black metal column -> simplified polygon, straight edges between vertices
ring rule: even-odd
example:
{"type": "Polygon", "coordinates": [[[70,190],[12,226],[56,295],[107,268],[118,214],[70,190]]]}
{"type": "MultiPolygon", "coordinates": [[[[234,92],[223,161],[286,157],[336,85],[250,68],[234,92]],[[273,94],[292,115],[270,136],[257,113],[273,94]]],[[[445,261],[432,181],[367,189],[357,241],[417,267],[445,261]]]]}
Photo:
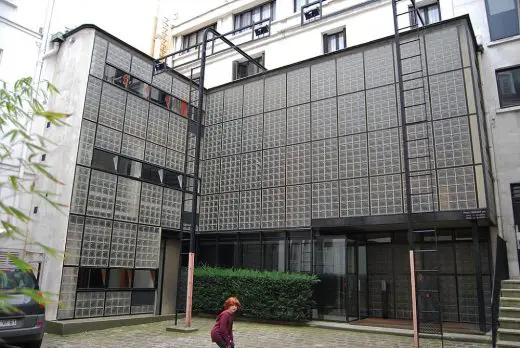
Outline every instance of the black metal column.
{"type": "Polygon", "coordinates": [[[482,333],[486,331],[485,305],[484,298],[483,283],[482,270],[480,256],[479,229],[477,220],[471,220],[472,228],[472,234],[473,246],[475,269],[475,276],[477,291],[478,310],[479,320],[479,329],[482,333]]]}

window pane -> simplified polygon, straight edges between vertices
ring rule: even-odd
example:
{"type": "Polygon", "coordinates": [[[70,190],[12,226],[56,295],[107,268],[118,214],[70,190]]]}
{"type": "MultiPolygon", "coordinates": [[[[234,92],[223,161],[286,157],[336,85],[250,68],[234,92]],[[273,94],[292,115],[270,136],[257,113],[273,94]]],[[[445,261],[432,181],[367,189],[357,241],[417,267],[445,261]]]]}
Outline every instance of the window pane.
{"type": "Polygon", "coordinates": [[[438,4],[434,4],[434,5],[429,6],[427,10],[427,23],[429,24],[436,23],[440,21],[440,15],[439,6],[438,4]]]}
{"type": "Polygon", "coordinates": [[[331,35],[329,36],[328,37],[328,52],[332,52],[337,50],[336,43],[336,35],[331,35]]]}
{"type": "MultiPolygon", "coordinates": [[[[266,19],[271,17],[271,3],[270,3],[262,6],[262,19],[266,19]]],[[[273,5],[274,7],[274,4],[273,5]]]]}
{"type": "Polygon", "coordinates": [[[251,12],[247,12],[241,15],[242,20],[241,27],[243,27],[247,26],[251,24],[251,12]]]}
{"type": "Polygon", "coordinates": [[[241,27],[240,24],[240,20],[241,16],[240,15],[236,15],[235,18],[235,30],[240,28],[241,27]]]}
{"type": "Polygon", "coordinates": [[[111,288],[130,288],[132,280],[133,271],[132,270],[122,269],[110,269],[108,287],[111,288]]]}
{"type": "Polygon", "coordinates": [[[93,153],[92,162],[92,167],[94,168],[103,170],[111,172],[115,172],[118,162],[118,156],[113,154],[108,153],[100,150],[94,149],[93,153]]]}
{"type": "Polygon", "coordinates": [[[151,88],[150,99],[153,101],[169,109],[170,107],[171,101],[171,97],[165,92],[154,87],[151,88]]]}
{"type": "Polygon", "coordinates": [[[117,168],[117,172],[120,174],[131,176],[136,178],[140,178],[141,176],[142,163],[135,161],[122,157],[120,157],[118,163],[117,168]]]}
{"type": "Polygon", "coordinates": [[[174,188],[178,188],[178,189],[182,188],[180,186],[179,174],[169,171],[166,170],[164,174],[164,184],[169,187],[174,188]]]}
{"type": "Polygon", "coordinates": [[[257,22],[261,20],[261,7],[257,7],[253,9],[252,14],[252,23],[257,22]]]}
{"type": "Polygon", "coordinates": [[[122,71],[111,66],[107,65],[105,67],[105,77],[104,75],[105,80],[125,88],[128,86],[129,78],[130,80],[130,75],[129,75],[122,71]]]}
{"type": "Polygon", "coordinates": [[[155,286],[156,270],[135,270],[134,275],[134,279],[133,288],[155,288],[155,286]]]}
{"type": "Polygon", "coordinates": [[[148,98],[148,94],[150,93],[150,86],[147,84],[135,78],[132,77],[131,76],[127,85],[127,88],[133,92],[145,98],[148,98]]]}
{"type": "Polygon", "coordinates": [[[142,167],[142,171],[141,178],[152,183],[158,184],[162,184],[162,176],[160,173],[160,169],[157,167],[147,164],[143,164],[142,167]]]}
{"type": "Polygon", "coordinates": [[[105,288],[105,286],[107,271],[106,269],[80,267],[78,273],[78,288],[85,289],[96,289],[105,288]]]}
{"type": "Polygon", "coordinates": [[[489,17],[489,25],[491,40],[496,40],[520,34],[519,33],[519,22],[517,0],[486,0],[489,17]]]}
{"type": "Polygon", "coordinates": [[[341,49],[345,48],[345,33],[343,31],[338,34],[338,43],[337,41],[338,50],[341,49]]]}
{"type": "Polygon", "coordinates": [[[498,87],[500,98],[501,107],[507,107],[511,106],[520,105],[520,68],[512,69],[511,70],[503,71],[497,73],[498,87]]]}

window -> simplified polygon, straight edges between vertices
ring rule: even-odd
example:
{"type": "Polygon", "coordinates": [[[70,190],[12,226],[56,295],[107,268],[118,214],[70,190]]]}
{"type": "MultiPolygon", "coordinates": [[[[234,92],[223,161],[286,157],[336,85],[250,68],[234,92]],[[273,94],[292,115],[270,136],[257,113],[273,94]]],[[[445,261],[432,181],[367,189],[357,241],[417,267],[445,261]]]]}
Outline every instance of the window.
{"type": "MultiPolygon", "coordinates": [[[[196,45],[202,42],[203,38],[203,33],[205,29],[210,28],[216,29],[216,23],[215,23],[211,25],[200,29],[194,32],[187,34],[182,37],[182,49],[185,49],[190,48],[186,51],[188,52],[192,51],[196,49],[196,45]]],[[[208,38],[209,38],[213,37],[211,33],[209,33],[208,38]]]]}
{"type": "Polygon", "coordinates": [[[150,90],[150,86],[121,70],[113,67],[109,65],[105,65],[105,70],[104,79],[112,83],[129,90],[141,96],[142,97],[147,98],[150,90]]]}
{"type": "Polygon", "coordinates": [[[96,149],[93,150],[92,162],[91,166],[94,168],[114,173],[116,170],[118,162],[118,156],[107,152],[96,149]]]}
{"type": "Polygon", "coordinates": [[[46,159],[46,154],[42,154],[41,159],[41,160],[43,163],[46,159]]]}
{"type": "Polygon", "coordinates": [[[129,269],[118,269],[114,268],[109,270],[108,288],[115,289],[130,288],[132,284],[131,284],[133,276],[133,270],[129,269]]]}
{"type": "Polygon", "coordinates": [[[488,22],[491,40],[497,40],[513,36],[520,34],[518,4],[518,0],[486,0],[486,5],[488,16],[488,22]]]}
{"type": "MultiPolygon", "coordinates": [[[[247,61],[237,61],[233,62],[234,66],[233,73],[233,80],[235,80],[256,74],[260,72],[260,68],[250,61],[246,60],[247,61]]],[[[263,54],[253,59],[257,62],[262,65],[264,64],[264,56],[263,54]]]]}
{"type": "MultiPolygon", "coordinates": [[[[441,20],[439,4],[440,3],[436,2],[431,4],[417,7],[417,12],[420,14],[414,13],[415,12],[410,13],[410,17],[411,25],[417,25],[422,28],[423,24],[419,18],[419,14],[421,16],[425,26],[426,25],[432,24],[440,21],[441,20]]],[[[408,10],[412,10],[411,6],[408,10]]]]}
{"type": "Polygon", "coordinates": [[[119,157],[117,168],[118,173],[136,178],[140,178],[141,176],[141,172],[142,164],[139,162],[128,159],[123,157],[119,157]]]}
{"type": "Polygon", "coordinates": [[[170,108],[171,100],[171,96],[169,95],[165,92],[154,87],[152,87],[151,90],[150,96],[150,100],[151,100],[169,109],[170,108]]]}
{"type": "Polygon", "coordinates": [[[496,71],[500,105],[502,109],[503,108],[520,105],[520,66],[501,70],[496,71]]]}
{"type": "MultiPolygon", "coordinates": [[[[317,0],[294,0],[294,12],[298,12],[300,11],[302,6],[309,4],[310,2],[314,2],[317,0]]],[[[325,0],[321,1],[324,2],[325,2],[325,0]]],[[[317,4],[318,6],[320,5],[318,4],[317,4]]]]}
{"type": "Polygon", "coordinates": [[[158,167],[151,165],[147,164],[143,164],[142,167],[141,178],[146,181],[156,184],[162,184],[163,180],[163,170],[158,167]]]}
{"type": "Polygon", "coordinates": [[[177,114],[186,117],[188,116],[188,104],[187,102],[177,98],[173,97],[172,98],[172,105],[171,110],[177,114]]]}
{"type": "Polygon", "coordinates": [[[335,33],[329,34],[324,34],[323,37],[323,41],[324,53],[334,52],[335,51],[343,49],[346,47],[346,31],[344,27],[341,31],[335,33]]]}
{"type": "Polygon", "coordinates": [[[104,289],[106,285],[107,275],[107,270],[99,268],[90,268],[80,267],[78,272],[77,287],[79,289],[104,289]]]}
{"type": "Polygon", "coordinates": [[[234,16],[234,29],[237,30],[241,29],[239,32],[246,30],[251,28],[250,25],[257,23],[263,20],[269,19],[274,20],[275,16],[275,1],[274,1],[260,5],[241,13],[234,16]]]}

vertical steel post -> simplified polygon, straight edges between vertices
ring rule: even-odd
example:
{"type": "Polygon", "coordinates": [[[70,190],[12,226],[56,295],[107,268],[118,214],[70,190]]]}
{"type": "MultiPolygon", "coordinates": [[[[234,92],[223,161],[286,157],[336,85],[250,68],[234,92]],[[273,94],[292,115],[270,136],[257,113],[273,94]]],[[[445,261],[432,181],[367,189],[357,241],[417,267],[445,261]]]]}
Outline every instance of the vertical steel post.
{"type": "Polygon", "coordinates": [[[195,236],[197,221],[197,213],[199,182],[199,161],[202,130],[203,103],[204,91],[205,66],[206,60],[206,46],[208,35],[210,28],[204,29],[201,51],[201,59],[199,81],[199,90],[197,116],[195,120],[196,124],[196,140],[194,166],[194,175],[193,194],[190,233],[189,255],[187,289],[186,310],[186,316],[185,325],[191,328],[192,306],[193,284],[193,280],[195,253],[195,236]]]}
{"type": "Polygon", "coordinates": [[[477,220],[471,220],[472,230],[472,236],[474,257],[476,282],[479,320],[479,330],[482,332],[486,332],[486,327],[485,306],[483,285],[482,270],[480,255],[479,229],[478,225],[477,220]]]}
{"type": "Polygon", "coordinates": [[[401,52],[399,32],[398,16],[396,0],[392,0],[392,8],[394,17],[394,25],[397,68],[399,87],[400,108],[403,145],[404,168],[405,180],[405,188],[404,193],[406,197],[405,201],[406,203],[406,218],[408,233],[409,256],[410,264],[411,287],[412,299],[412,310],[414,338],[414,347],[418,348],[419,346],[416,293],[413,241],[412,216],[412,211],[410,175],[408,143],[408,138],[406,126],[406,122],[404,90],[402,72],[401,52]]]}

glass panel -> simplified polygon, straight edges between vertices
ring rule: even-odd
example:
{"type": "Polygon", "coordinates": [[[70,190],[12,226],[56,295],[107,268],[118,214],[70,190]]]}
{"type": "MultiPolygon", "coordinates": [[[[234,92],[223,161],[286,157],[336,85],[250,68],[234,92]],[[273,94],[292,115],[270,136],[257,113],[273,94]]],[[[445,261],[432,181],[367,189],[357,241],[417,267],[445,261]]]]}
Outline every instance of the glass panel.
{"type": "MultiPolygon", "coordinates": [[[[271,3],[270,3],[262,6],[262,19],[266,19],[270,17],[271,15],[271,3]]],[[[274,7],[274,2],[273,5],[274,7]]]]}
{"type": "Polygon", "coordinates": [[[131,91],[139,95],[144,98],[148,98],[148,94],[150,93],[150,85],[147,84],[131,76],[127,84],[127,88],[131,91]]]}
{"type": "Polygon", "coordinates": [[[179,177],[181,174],[179,174],[166,170],[164,172],[164,184],[169,187],[174,188],[176,188],[181,189],[179,177]]]}
{"type": "Polygon", "coordinates": [[[118,162],[118,156],[113,154],[108,153],[100,150],[94,149],[93,153],[92,162],[92,167],[99,169],[104,170],[111,172],[115,172],[118,162]]]}
{"type": "Polygon", "coordinates": [[[217,250],[216,242],[215,238],[210,240],[200,240],[199,247],[198,246],[199,251],[197,255],[198,257],[198,264],[212,266],[216,266],[216,262],[217,250]]]}
{"type": "Polygon", "coordinates": [[[120,157],[118,162],[117,171],[120,174],[131,176],[136,178],[140,178],[141,176],[142,168],[142,164],[139,162],[135,161],[122,157],[120,157]]]}
{"type": "Polygon", "coordinates": [[[241,26],[242,28],[247,26],[251,24],[251,12],[246,12],[241,15],[241,26]]]}
{"type": "Polygon", "coordinates": [[[310,240],[290,240],[289,245],[289,270],[292,272],[311,272],[311,245],[310,240]]]}
{"type": "Polygon", "coordinates": [[[519,34],[519,23],[517,1],[515,0],[487,0],[488,18],[491,40],[497,40],[519,34]]]}
{"type": "Polygon", "coordinates": [[[131,314],[142,313],[149,313],[153,312],[155,300],[155,291],[132,291],[131,308],[131,314]]]}
{"type": "Polygon", "coordinates": [[[78,289],[94,289],[105,288],[107,271],[106,269],[96,268],[88,268],[80,267],[78,274],[78,289]]]}
{"type": "Polygon", "coordinates": [[[346,298],[347,281],[346,276],[345,239],[341,238],[327,239],[319,239],[315,241],[315,250],[314,254],[315,264],[315,273],[319,275],[320,281],[316,288],[316,304],[319,318],[329,320],[345,320],[346,298]]]}
{"type": "Polygon", "coordinates": [[[153,183],[160,184],[162,183],[160,172],[159,173],[160,169],[159,168],[148,164],[143,164],[142,167],[142,172],[141,177],[142,179],[153,183]]]}
{"type": "Polygon", "coordinates": [[[497,73],[498,86],[500,97],[501,108],[520,105],[520,68],[517,68],[506,71],[502,71],[497,73]]]}
{"type": "Polygon", "coordinates": [[[220,243],[219,246],[218,258],[218,262],[217,264],[219,267],[230,268],[235,266],[235,259],[236,243],[220,243]]]}
{"type": "Polygon", "coordinates": [[[242,263],[241,267],[251,269],[261,269],[261,245],[259,240],[257,241],[241,241],[241,253],[242,263]]]}
{"type": "Polygon", "coordinates": [[[253,23],[258,22],[261,20],[261,8],[260,6],[255,8],[252,11],[252,21],[253,23]]]}
{"type": "Polygon", "coordinates": [[[264,269],[270,271],[274,271],[285,272],[285,244],[283,239],[278,241],[265,241],[263,246],[264,250],[264,269]]]}
{"type": "Polygon", "coordinates": [[[156,272],[156,270],[135,270],[134,277],[133,288],[155,288],[156,272]]]}
{"type": "Polygon", "coordinates": [[[429,24],[436,23],[440,21],[440,14],[439,5],[437,4],[433,4],[427,8],[427,23],[429,24]]]}
{"type": "Polygon", "coordinates": [[[346,43],[345,36],[345,31],[344,33],[343,31],[338,34],[338,50],[340,49],[344,49],[345,47],[345,41],[346,43]]]}
{"type": "Polygon", "coordinates": [[[111,288],[130,288],[132,282],[133,270],[123,269],[110,269],[108,287],[111,288]]]}
{"type": "Polygon", "coordinates": [[[153,101],[169,109],[171,104],[171,97],[165,92],[154,87],[151,88],[150,99],[153,101]]]}
{"type": "Polygon", "coordinates": [[[123,87],[126,88],[128,84],[130,76],[124,72],[111,66],[107,65],[105,67],[105,72],[104,79],[110,82],[123,87]]]}
{"type": "Polygon", "coordinates": [[[239,29],[240,27],[240,21],[241,17],[240,15],[236,15],[235,18],[235,30],[239,29]]]}

